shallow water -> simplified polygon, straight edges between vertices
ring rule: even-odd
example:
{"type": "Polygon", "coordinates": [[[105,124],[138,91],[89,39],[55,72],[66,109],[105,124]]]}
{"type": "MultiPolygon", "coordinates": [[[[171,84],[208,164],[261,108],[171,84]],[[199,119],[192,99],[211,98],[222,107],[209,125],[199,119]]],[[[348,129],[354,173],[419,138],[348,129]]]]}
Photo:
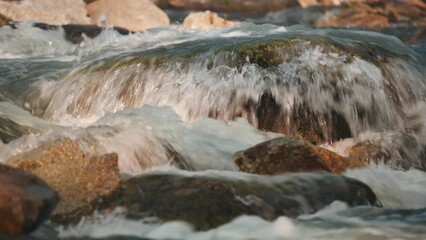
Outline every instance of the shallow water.
{"type": "Polygon", "coordinates": [[[317,30],[298,27],[247,24],[237,27],[206,32],[190,31],[174,26],[123,36],[109,29],[94,39],[87,39],[79,45],[73,45],[63,40],[61,29],[47,32],[23,24],[16,29],[0,28],[0,116],[10,119],[21,125],[37,129],[39,133],[19,138],[7,144],[0,143],[0,162],[6,162],[9,157],[29,150],[53,140],[65,137],[73,139],[89,154],[118,153],[120,173],[133,175],[154,171],[177,171],[181,174],[193,174],[170,167],[169,147],[182,154],[194,170],[225,170],[236,178],[241,175],[231,157],[234,153],[275,137],[298,132],[293,126],[306,124],[293,112],[300,107],[306,107],[312,118],[308,123],[318,127],[322,142],[326,147],[342,154],[359,141],[371,140],[378,141],[389,149],[394,161],[357,170],[347,171],[344,175],[360,180],[370,186],[387,210],[412,209],[408,214],[389,214],[385,211],[372,216],[376,209],[370,208],[352,209],[338,202],[315,214],[292,219],[283,216],[272,222],[253,216],[242,216],[227,224],[205,232],[197,232],[188,224],[181,222],[160,222],[154,219],[126,220],[123,208],[109,214],[98,214],[70,228],[58,228],[62,237],[83,236],[101,237],[115,235],[143,236],[160,239],[294,239],[426,239],[426,187],[426,172],[414,169],[425,167],[424,150],[426,143],[425,67],[426,60],[412,48],[393,37],[370,32],[343,30],[317,30]],[[280,60],[272,63],[264,62],[239,54],[241,48],[289,39],[291,44],[274,50],[280,60]],[[275,116],[280,121],[269,124],[262,111],[272,106],[280,110],[275,116]],[[334,131],[337,127],[336,114],[348,124],[346,134],[339,135],[334,131]],[[402,160],[411,169],[407,171],[396,170],[402,160]],[[265,94],[272,97],[273,101],[264,103],[262,99],[265,94]],[[409,144],[405,143],[407,138],[413,141],[409,144]]]}

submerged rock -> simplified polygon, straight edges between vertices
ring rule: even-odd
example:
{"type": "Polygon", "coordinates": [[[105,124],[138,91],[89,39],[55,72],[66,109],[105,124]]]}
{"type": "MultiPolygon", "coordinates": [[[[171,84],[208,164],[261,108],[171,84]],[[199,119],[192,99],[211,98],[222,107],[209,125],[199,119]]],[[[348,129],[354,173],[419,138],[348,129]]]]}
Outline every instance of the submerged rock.
{"type": "Polygon", "coordinates": [[[24,170],[35,174],[45,181],[57,191],[61,199],[52,216],[52,220],[63,223],[78,221],[81,217],[94,211],[97,207],[101,205],[115,193],[119,185],[119,174],[117,158],[117,154],[113,153],[100,156],[86,156],[80,147],[73,141],[69,139],[64,139],[49,143],[21,155],[16,156],[9,160],[12,165],[24,170]]]}
{"type": "Polygon", "coordinates": [[[103,0],[99,1],[96,1],[87,5],[87,11],[92,20],[92,23],[96,24],[99,23],[103,25],[119,27],[127,29],[131,31],[143,31],[150,28],[156,28],[169,25],[170,21],[168,17],[165,13],[149,0],[103,0]]]}
{"type": "Polygon", "coordinates": [[[205,30],[216,29],[233,26],[240,24],[238,22],[230,21],[220,17],[219,16],[218,14],[210,11],[206,11],[204,12],[195,12],[191,13],[184,19],[183,24],[184,27],[190,29],[196,29],[205,30]]]}
{"type": "Polygon", "coordinates": [[[33,175],[18,169],[16,169],[0,164],[0,236],[3,234],[16,235],[30,232],[37,228],[40,224],[49,219],[50,216],[59,199],[57,193],[53,190],[44,182],[33,175]]]}
{"type": "Polygon", "coordinates": [[[86,15],[85,3],[81,0],[63,0],[59,1],[53,0],[25,0],[21,1],[0,1],[0,19],[7,19],[11,21],[31,21],[55,25],[72,24],[87,24],[90,22],[86,15]]]}
{"type": "Polygon", "coordinates": [[[234,156],[234,161],[239,167],[241,171],[251,173],[266,175],[270,175],[281,174],[287,172],[300,172],[327,171],[337,173],[341,173],[347,169],[360,167],[364,167],[365,163],[362,160],[346,158],[328,150],[311,144],[307,142],[297,138],[281,137],[265,142],[259,144],[248,149],[238,152],[234,156]]]}
{"type": "Polygon", "coordinates": [[[137,218],[149,216],[154,216],[166,221],[171,220],[182,220],[190,223],[200,230],[206,230],[224,224],[241,215],[257,215],[266,219],[271,220],[283,215],[292,217],[315,212],[335,201],[342,201],[351,206],[364,205],[380,205],[375,195],[368,186],[356,180],[327,173],[316,173],[290,174],[277,176],[238,175],[222,173],[206,172],[201,174],[185,175],[179,175],[168,173],[154,173],[131,178],[122,184],[117,205],[126,207],[130,217],[137,218]]]}
{"type": "Polygon", "coordinates": [[[0,117],[0,139],[3,143],[7,143],[22,136],[37,132],[37,130],[33,129],[32,128],[20,125],[15,122],[11,120],[6,118],[0,117]]]}

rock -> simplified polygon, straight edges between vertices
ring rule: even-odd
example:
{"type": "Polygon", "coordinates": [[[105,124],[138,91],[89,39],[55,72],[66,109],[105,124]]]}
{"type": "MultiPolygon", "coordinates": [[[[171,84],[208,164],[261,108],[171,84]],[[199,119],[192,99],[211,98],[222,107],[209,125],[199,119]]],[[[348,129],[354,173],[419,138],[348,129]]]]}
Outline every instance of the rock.
{"type": "Polygon", "coordinates": [[[390,21],[383,11],[383,10],[379,8],[375,8],[365,4],[359,4],[348,7],[345,7],[338,11],[337,14],[333,12],[327,12],[324,17],[316,21],[315,26],[318,27],[336,26],[349,27],[372,27],[389,25],[390,21]]]}
{"type": "Polygon", "coordinates": [[[374,162],[374,163],[385,162],[385,163],[391,159],[391,157],[390,153],[388,153],[386,149],[378,143],[376,143],[369,141],[365,141],[367,142],[362,142],[358,143],[349,149],[347,151],[348,157],[367,163],[374,162]]]}
{"type": "Polygon", "coordinates": [[[251,173],[266,175],[272,175],[281,174],[287,172],[300,172],[327,171],[337,173],[341,173],[347,169],[366,166],[363,162],[357,159],[356,160],[348,159],[326,149],[316,146],[297,138],[282,137],[258,144],[251,148],[238,152],[234,156],[234,161],[239,167],[241,171],[251,173]]]}
{"type": "Polygon", "coordinates": [[[86,15],[87,15],[84,2],[80,0],[65,0],[61,1],[51,0],[24,0],[17,2],[8,2],[0,1],[0,14],[0,18],[7,19],[11,21],[31,21],[55,25],[72,24],[86,24],[90,22],[86,15]]]}
{"type": "Polygon", "coordinates": [[[301,7],[305,8],[315,6],[334,6],[342,4],[340,0],[298,0],[298,4],[299,3],[301,7]]]}
{"type": "Polygon", "coordinates": [[[0,117],[0,139],[3,143],[7,143],[22,136],[37,132],[37,130],[33,129],[32,128],[20,125],[15,122],[11,120],[6,118],[0,117]]]}
{"type": "MultiPolygon", "coordinates": [[[[60,26],[44,24],[40,23],[35,23],[33,26],[45,30],[56,30],[61,27],[64,31],[66,40],[72,43],[77,44],[81,43],[84,39],[84,36],[88,38],[94,38],[100,34],[106,28],[93,25],[81,25],[69,24],[60,26]]],[[[122,35],[127,35],[131,32],[126,29],[121,28],[117,27],[112,28],[122,35]]],[[[14,25],[11,26],[15,27],[14,25]]]]}
{"type": "Polygon", "coordinates": [[[206,30],[223,28],[226,27],[234,26],[239,24],[238,22],[230,21],[220,17],[219,16],[218,14],[210,11],[207,11],[203,12],[195,12],[191,13],[184,19],[183,24],[184,28],[195,29],[206,30]]]}
{"type": "Polygon", "coordinates": [[[296,217],[302,214],[310,214],[328,205],[334,201],[342,201],[347,203],[351,206],[364,205],[380,205],[375,195],[368,186],[356,180],[328,173],[313,173],[291,174],[276,176],[265,176],[217,172],[207,172],[202,174],[180,175],[169,173],[156,173],[138,176],[123,182],[119,195],[117,205],[126,207],[129,217],[136,218],[154,216],[166,221],[173,220],[182,220],[193,224],[197,230],[206,230],[224,224],[241,215],[257,215],[268,220],[272,220],[280,216],[296,217]]]}
{"type": "Polygon", "coordinates": [[[279,11],[285,8],[296,6],[298,5],[297,0],[228,0],[224,1],[210,0],[167,0],[170,7],[188,10],[208,10],[222,12],[237,12],[241,14],[254,15],[261,15],[273,11],[279,11]]]}
{"type": "Polygon", "coordinates": [[[84,215],[89,214],[115,193],[119,185],[119,173],[116,153],[99,156],[86,156],[80,147],[73,141],[69,139],[64,139],[55,141],[18,156],[16,156],[9,160],[14,166],[29,172],[33,173],[43,179],[58,192],[61,199],[52,216],[52,220],[63,223],[78,221],[84,215]]]}
{"type": "Polygon", "coordinates": [[[156,28],[169,25],[170,21],[168,17],[165,13],[149,0],[100,0],[95,2],[94,2],[87,5],[87,11],[92,20],[92,23],[97,24],[99,21],[103,24],[124,28],[133,31],[143,31],[150,28],[156,28]]]}
{"type": "Polygon", "coordinates": [[[18,169],[16,169],[0,164],[0,234],[16,235],[30,232],[37,228],[42,223],[46,220],[48,220],[51,213],[59,200],[57,193],[53,190],[44,182],[33,175],[18,169]]]}
{"type": "Polygon", "coordinates": [[[380,30],[381,27],[392,25],[407,25],[426,26],[426,5],[424,2],[416,0],[408,0],[406,1],[381,1],[377,4],[373,4],[368,1],[354,4],[345,5],[339,9],[329,11],[320,19],[316,21],[315,26],[318,27],[337,26],[350,27],[367,27],[380,30]]]}

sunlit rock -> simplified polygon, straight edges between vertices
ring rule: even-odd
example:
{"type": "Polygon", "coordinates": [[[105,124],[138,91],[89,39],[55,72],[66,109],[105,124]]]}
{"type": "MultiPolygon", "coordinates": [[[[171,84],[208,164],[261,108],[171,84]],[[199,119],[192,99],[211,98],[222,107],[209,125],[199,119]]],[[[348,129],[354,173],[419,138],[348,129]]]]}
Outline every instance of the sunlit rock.
{"type": "Polygon", "coordinates": [[[65,0],[61,1],[51,0],[25,0],[17,2],[13,1],[8,2],[0,1],[0,19],[7,19],[13,21],[31,21],[56,25],[71,24],[87,24],[91,22],[86,15],[85,3],[81,0],[65,0]]]}
{"type": "Polygon", "coordinates": [[[206,11],[204,12],[198,12],[190,13],[184,20],[183,24],[184,28],[205,30],[216,29],[233,26],[239,24],[238,22],[230,21],[220,17],[218,14],[210,11],[206,11]]]}
{"type": "Polygon", "coordinates": [[[169,25],[170,21],[168,17],[165,13],[149,0],[99,0],[87,5],[87,11],[92,20],[92,23],[101,25],[121,27],[133,31],[143,31],[150,28],[156,28],[169,25]]]}
{"type": "Polygon", "coordinates": [[[53,190],[44,182],[33,175],[18,169],[16,169],[0,164],[0,237],[4,234],[16,235],[30,232],[36,229],[40,224],[49,219],[51,213],[59,200],[57,193],[53,190]]]}
{"type": "Polygon", "coordinates": [[[357,159],[355,160],[343,157],[335,153],[323,148],[315,146],[301,139],[295,138],[282,137],[261,143],[248,149],[239,152],[234,155],[235,162],[239,167],[241,171],[251,173],[266,175],[272,175],[281,174],[287,172],[302,172],[327,171],[337,173],[341,173],[348,169],[366,166],[363,162],[357,159]]]}
{"type": "Polygon", "coordinates": [[[126,207],[129,216],[133,217],[154,216],[166,221],[171,220],[182,220],[194,225],[196,229],[204,230],[216,227],[230,221],[239,215],[256,215],[266,219],[271,220],[283,215],[292,217],[315,212],[335,201],[342,201],[351,206],[364,205],[380,205],[375,195],[368,186],[356,180],[326,173],[316,174],[312,173],[292,174],[277,176],[264,176],[218,172],[208,172],[200,174],[181,175],[166,173],[153,173],[132,178],[124,182],[121,187],[117,204],[126,207]]]}
{"type": "Polygon", "coordinates": [[[337,10],[330,10],[321,18],[316,21],[315,26],[320,27],[332,26],[353,27],[368,27],[381,29],[381,27],[396,24],[424,26],[426,22],[426,4],[423,2],[415,0],[411,1],[385,1],[378,4],[371,4],[361,3],[346,5],[337,10]]]}
{"type": "Polygon", "coordinates": [[[32,173],[38,176],[45,181],[54,189],[59,193],[61,200],[52,215],[52,220],[60,222],[65,222],[78,221],[82,216],[90,213],[100,205],[102,205],[104,200],[110,198],[118,188],[119,184],[119,174],[116,154],[108,154],[100,156],[86,156],[80,147],[73,141],[69,139],[64,139],[49,143],[21,155],[16,156],[9,160],[12,165],[16,167],[32,173]]]}
{"type": "Polygon", "coordinates": [[[29,127],[23,126],[11,120],[6,118],[0,117],[0,139],[3,143],[7,143],[22,136],[37,132],[38,131],[29,127]]]}

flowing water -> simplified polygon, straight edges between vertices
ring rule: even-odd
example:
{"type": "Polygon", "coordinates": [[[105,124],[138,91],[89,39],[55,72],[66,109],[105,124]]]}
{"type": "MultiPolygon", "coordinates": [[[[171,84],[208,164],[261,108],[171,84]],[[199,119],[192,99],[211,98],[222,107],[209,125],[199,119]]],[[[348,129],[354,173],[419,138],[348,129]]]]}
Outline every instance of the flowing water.
{"type": "Polygon", "coordinates": [[[123,36],[112,30],[106,30],[94,39],[87,39],[78,45],[65,42],[62,29],[45,31],[24,23],[14,29],[0,28],[0,116],[32,129],[38,132],[0,145],[0,162],[6,162],[9,157],[27,151],[50,141],[65,137],[73,139],[88,153],[99,154],[114,152],[118,153],[120,173],[134,175],[154,171],[188,173],[170,166],[170,148],[182,155],[193,169],[203,174],[213,174],[217,171],[243,178],[232,158],[234,153],[283,134],[308,136],[308,139],[344,155],[346,149],[361,141],[375,141],[386,148],[391,158],[386,164],[373,164],[363,169],[347,171],[344,175],[363,181],[376,193],[385,208],[362,207],[351,208],[340,202],[335,202],[319,212],[294,219],[283,216],[271,222],[255,216],[243,216],[212,230],[200,232],[183,222],[164,222],[126,219],[123,209],[116,209],[113,213],[97,215],[69,228],[58,228],[61,237],[89,236],[100,237],[116,235],[136,236],[160,239],[426,239],[426,150],[426,60],[421,53],[422,46],[409,47],[394,37],[371,32],[348,30],[320,30],[245,23],[241,26],[208,32],[190,31],[174,26],[123,36]]]}

